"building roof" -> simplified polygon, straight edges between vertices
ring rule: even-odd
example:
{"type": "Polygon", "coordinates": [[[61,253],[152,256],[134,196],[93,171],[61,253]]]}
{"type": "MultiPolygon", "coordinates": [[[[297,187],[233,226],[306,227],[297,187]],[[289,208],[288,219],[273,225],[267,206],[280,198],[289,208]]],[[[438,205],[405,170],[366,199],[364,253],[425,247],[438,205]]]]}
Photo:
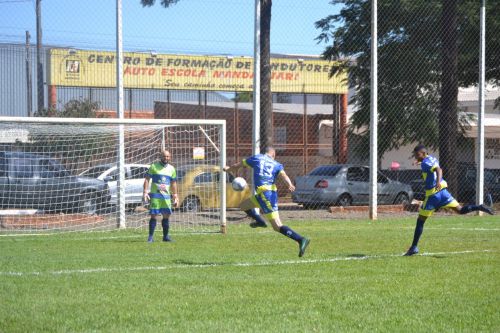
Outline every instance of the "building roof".
{"type": "MultiPolygon", "coordinates": [[[[458,95],[458,102],[475,101],[479,101],[479,87],[475,86],[464,88],[459,88],[458,95]]],[[[500,87],[491,85],[487,83],[485,91],[485,101],[491,101],[500,98],[500,87]]]]}

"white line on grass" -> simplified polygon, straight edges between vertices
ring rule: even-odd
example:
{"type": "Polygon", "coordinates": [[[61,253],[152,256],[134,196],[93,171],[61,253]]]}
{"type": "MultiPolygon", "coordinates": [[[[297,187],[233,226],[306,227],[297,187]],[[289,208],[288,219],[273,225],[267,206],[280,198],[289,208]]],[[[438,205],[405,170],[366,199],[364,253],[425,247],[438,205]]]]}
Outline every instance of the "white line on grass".
{"type": "Polygon", "coordinates": [[[500,231],[500,228],[468,228],[460,227],[442,228],[436,228],[430,227],[432,228],[425,228],[428,230],[457,230],[476,231],[500,231]]]}
{"type": "MultiPolygon", "coordinates": [[[[105,267],[82,269],[62,270],[42,272],[41,271],[23,272],[8,271],[0,272],[0,275],[7,276],[31,276],[54,275],[60,275],[83,274],[109,272],[124,272],[147,271],[159,271],[173,269],[206,268],[217,267],[247,267],[268,266],[291,265],[305,264],[328,263],[343,261],[356,261],[397,257],[403,256],[401,254],[390,254],[386,255],[370,255],[355,257],[341,257],[310,259],[274,261],[223,263],[178,264],[159,266],[126,267],[124,268],[119,267],[109,268],[105,267]]],[[[420,256],[458,255],[465,254],[477,253],[496,252],[491,250],[467,250],[463,251],[422,253],[420,256]]]]}

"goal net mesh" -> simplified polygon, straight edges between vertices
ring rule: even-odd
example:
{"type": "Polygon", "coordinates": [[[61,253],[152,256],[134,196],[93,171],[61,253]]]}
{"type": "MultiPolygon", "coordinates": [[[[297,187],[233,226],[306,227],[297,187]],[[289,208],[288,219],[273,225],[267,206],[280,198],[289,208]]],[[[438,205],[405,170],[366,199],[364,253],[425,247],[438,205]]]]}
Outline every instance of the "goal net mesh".
{"type": "MultiPolygon", "coordinates": [[[[0,233],[109,230],[118,228],[117,218],[120,207],[118,203],[119,171],[117,165],[120,124],[32,123],[2,122],[0,126],[0,233]]],[[[127,228],[146,228],[149,220],[148,206],[142,200],[144,178],[151,164],[158,160],[162,148],[171,151],[171,164],[176,168],[180,206],[171,216],[170,223],[173,232],[216,232],[221,230],[220,174],[222,126],[210,124],[188,125],[178,124],[156,125],[132,124],[128,123],[122,126],[124,135],[125,177],[124,187],[125,197],[125,223],[127,228]]]]}

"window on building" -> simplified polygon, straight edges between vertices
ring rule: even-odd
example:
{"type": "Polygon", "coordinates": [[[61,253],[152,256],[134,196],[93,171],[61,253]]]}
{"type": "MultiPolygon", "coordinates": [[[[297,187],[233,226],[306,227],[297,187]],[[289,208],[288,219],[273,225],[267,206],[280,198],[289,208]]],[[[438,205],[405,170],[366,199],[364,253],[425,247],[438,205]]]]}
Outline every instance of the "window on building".
{"type": "Polygon", "coordinates": [[[276,145],[276,149],[278,150],[282,150],[285,148],[280,148],[280,145],[286,145],[287,141],[287,128],[284,126],[280,127],[274,127],[274,144],[276,145]]]}

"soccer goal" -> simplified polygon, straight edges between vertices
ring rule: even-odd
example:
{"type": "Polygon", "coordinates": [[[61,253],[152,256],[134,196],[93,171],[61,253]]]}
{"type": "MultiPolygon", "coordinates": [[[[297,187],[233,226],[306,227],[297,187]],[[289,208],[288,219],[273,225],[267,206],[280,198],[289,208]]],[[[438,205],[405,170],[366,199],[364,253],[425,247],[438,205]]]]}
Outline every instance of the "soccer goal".
{"type": "Polygon", "coordinates": [[[225,120],[146,120],[126,119],[26,118],[0,117],[0,233],[31,233],[35,232],[112,230],[118,228],[146,228],[149,218],[148,204],[143,201],[143,184],[150,165],[159,160],[159,155],[163,148],[171,152],[171,164],[176,168],[179,199],[179,206],[170,217],[173,232],[225,232],[226,213],[226,175],[222,169],[225,164],[225,120]]]}

